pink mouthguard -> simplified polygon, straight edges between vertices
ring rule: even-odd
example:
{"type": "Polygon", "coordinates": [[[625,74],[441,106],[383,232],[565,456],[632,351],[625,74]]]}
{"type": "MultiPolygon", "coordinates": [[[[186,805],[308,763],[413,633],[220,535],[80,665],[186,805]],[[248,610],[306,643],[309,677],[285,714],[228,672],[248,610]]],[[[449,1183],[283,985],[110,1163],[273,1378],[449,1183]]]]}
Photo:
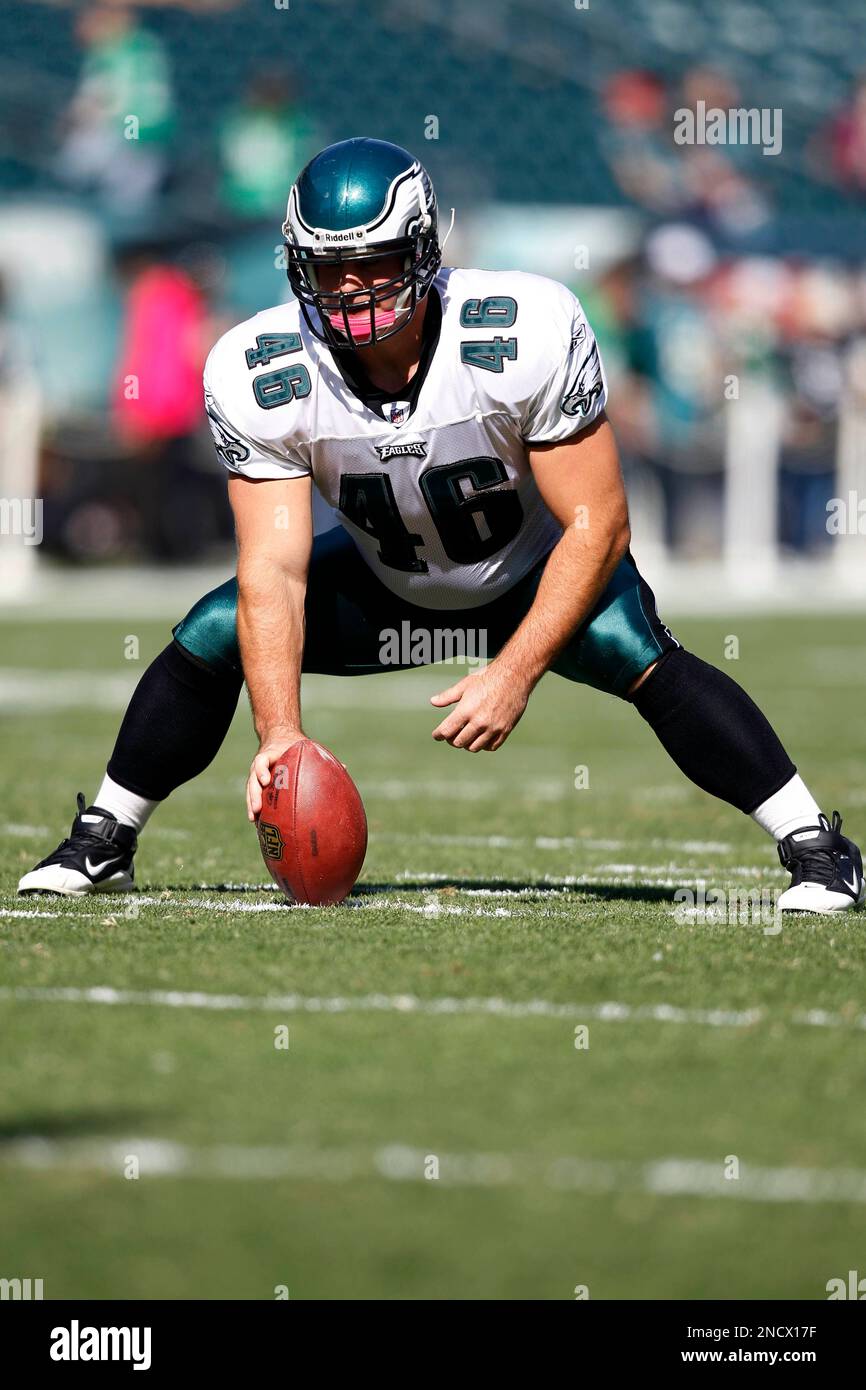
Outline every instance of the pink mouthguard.
{"type": "MultiPolygon", "coordinates": [[[[359,313],[347,315],[349,328],[354,338],[371,337],[369,310],[359,313]]],[[[374,315],[375,327],[377,332],[392,326],[396,318],[396,310],[377,310],[374,315]]],[[[345,323],[342,313],[335,311],[326,314],[333,328],[345,335],[345,323]]]]}

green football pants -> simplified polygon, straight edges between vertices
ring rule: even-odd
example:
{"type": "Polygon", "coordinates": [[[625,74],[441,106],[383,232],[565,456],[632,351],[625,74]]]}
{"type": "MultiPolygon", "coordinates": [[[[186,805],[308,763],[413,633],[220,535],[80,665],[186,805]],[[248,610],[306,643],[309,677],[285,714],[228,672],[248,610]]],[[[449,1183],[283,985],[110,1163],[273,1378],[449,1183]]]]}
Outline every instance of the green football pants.
{"type": "MultiPolygon", "coordinates": [[[[479,607],[444,611],[418,607],[393,594],[376,577],[345,530],[340,525],[315,539],[307,584],[304,671],[338,675],[355,675],[408,668],[461,650],[454,646],[454,633],[460,633],[469,657],[494,656],[509,638],[530,607],[545,565],[544,560],[502,597],[479,607]]],[[[550,669],[566,678],[623,697],[638,676],[658,657],[678,644],[657,616],[654,595],[627,553],[594,608],[550,669]]],[[[242,673],[236,628],[237,580],[233,578],[200,599],[174,630],[175,639],[195,657],[218,669],[242,673]]]]}

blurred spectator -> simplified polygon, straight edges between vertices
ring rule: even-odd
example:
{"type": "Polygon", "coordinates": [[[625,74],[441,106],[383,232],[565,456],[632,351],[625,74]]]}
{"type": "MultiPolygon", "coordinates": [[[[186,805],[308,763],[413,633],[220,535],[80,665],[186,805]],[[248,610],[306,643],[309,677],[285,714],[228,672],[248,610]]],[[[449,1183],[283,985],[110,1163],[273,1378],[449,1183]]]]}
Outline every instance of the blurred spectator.
{"type": "Polygon", "coordinates": [[[581,293],[584,307],[602,346],[607,373],[612,385],[608,412],[615,425],[620,450],[628,458],[648,459],[657,449],[654,408],[650,383],[654,378],[656,346],[651,327],[646,321],[643,302],[644,265],[640,256],[634,255],[614,264],[602,275],[597,285],[581,293]]]}
{"type": "Polygon", "coordinates": [[[673,129],[665,84],[659,76],[646,71],[626,70],[614,75],[605,85],[602,96],[604,118],[599,138],[618,185],[627,198],[654,213],[674,213],[683,206],[686,196],[680,152],[673,142],[673,129]]]}
{"type": "Polygon", "coordinates": [[[644,249],[646,268],[641,287],[641,312],[646,339],[644,361],[653,413],[655,467],[665,498],[667,518],[666,540],[691,557],[713,554],[720,542],[719,517],[723,456],[723,389],[726,366],[724,348],[712,311],[712,288],[718,268],[714,248],[705,234],[685,224],[670,224],[650,233],[644,249]]]}
{"type": "MultiPolygon", "coordinates": [[[[751,233],[767,221],[770,209],[768,199],[747,172],[753,165],[757,151],[754,145],[732,141],[723,145],[694,144],[678,147],[683,161],[682,174],[685,192],[683,210],[708,228],[734,238],[751,233]]],[[[740,94],[734,82],[725,74],[711,68],[700,66],[688,70],[682,82],[681,107],[696,112],[700,101],[704,103],[703,109],[728,112],[741,106],[740,94]]]]}
{"type": "Polygon", "coordinates": [[[284,73],[264,70],[254,77],[243,100],[226,114],[219,131],[219,154],[223,172],[221,190],[224,205],[237,217],[246,220],[269,220],[277,224],[292,182],[318,148],[312,125],[298,104],[291,80],[284,73]]]}
{"type": "Polygon", "coordinates": [[[148,443],[185,435],[196,427],[201,413],[201,375],[206,354],[207,332],[207,307],[203,296],[188,274],[171,265],[145,262],[132,278],[124,314],[124,328],[115,411],[118,432],[125,442],[148,443]]]}
{"type": "Polygon", "coordinates": [[[0,388],[4,387],[7,383],[14,380],[18,351],[8,313],[7,292],[4,279],[0,274],[0,388]]]}
{"type": "Polygon", "coordinates": [[[780,371],[786,406],[784,431],[779,461],[780,543],[798,551],[818,553],[830,544],[825,506],[826,499],[833,495],[837,448],[838,417],[844,389],[846,344],[856,327],[856,301],[848,275],[841,266],[827,264],[790,266],[786,292],[778,313],[780,371]]]}
{"type": "MultiPolygon", "coordinates": [[[[750,145],[677,144],[674,140],[675,109],[662,78],[649,72],[626,70],[611,77],[603,92],[603,107],[607,128],[602,128],[600,140],[620,189],[631,200],[655,215],[687,217],[727,236],[749,234],[766,221],[769,211],[767,201],[744,171],[756,153],[750,145]]],[[[698,66],[685,72],[677,109],[696,111],[699,100],[707,109],[730,110],[738,105],[739,94],[731,79],[713,69],[698,66]]]]}
{"type": "Polygon", "coordinates": [[[685,224],[672,224],[655,230],[646,241],[645,253],[649,275],[643,285],[643,310],[645,327],[655,347],[646,357],[652,368],[659,440],[668,455],[689,455],[696,430],[711,421],[721,406],[724,363],[709,304],[709,291],[717,260],[712,245],[703,234],[685,224]]]}
{"type": "Polygon", "coordinates": [[[144,539],[150,552],[162,559],[186,559],[200,553],[211,541],[230,537],[224,486],[209,446],[202,457],[199,443],[204,420],[202,373],[207,352],[225,325],[215,323],[210,304],[216,266],[213,254],[186,251],[186,265],[172,265],[148,254],[132,256],[128,269],[130,277],[114,406],[115,425],[122,446],[133,454],[138,478],[136,501],[143,520],[144,539]]]}
{"type": "Polygon", "coordinates": [[[835,178],[841,186],[856,193],[866,193],[866,77],[857,84],[850,102],[834,117],[822,143],[828,145],[831,165],[835,178]]]}
{"type": "Polygon", "coordinates": [[[77,189],[96,193],[110,210],[126,213],[144,211],[158,195],[166,172],[169,142],[173,131],[173,103],[167,58],[161,40],[140,25],[135,14],[122,4],[100,3],[82,11],[77,22],[77,35],[85,51],[78,85],[64,119],[68,129],[58,160],[58,176],[77,189]]]}

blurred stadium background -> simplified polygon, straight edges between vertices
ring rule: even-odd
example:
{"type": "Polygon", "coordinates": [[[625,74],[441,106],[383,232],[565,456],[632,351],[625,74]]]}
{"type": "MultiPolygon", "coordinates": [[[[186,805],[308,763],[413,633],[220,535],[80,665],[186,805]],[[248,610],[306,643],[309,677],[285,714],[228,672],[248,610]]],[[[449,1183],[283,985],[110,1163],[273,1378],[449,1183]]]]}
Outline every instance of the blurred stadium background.
{"type": "Polygon", "coordinates": [[[200,372],[207,350],[223,328],[288,295],[279,232],[289,182],[319,145],[360,133],[394,140],[417,152],[432,173],[443,210],[457,209],[448,263],[531,269],[566,281],[582,299],[601,342],[611,381],[611,412],[627,466],[637,555],[668,609],[849,607],[863,602],[866,492],[866,102],[864,14],[856,0],[829,8],[797,0],[719,5],[708,0],[618,0],[615,6],[548,0],[207,0],[137,5],[18,0],[0,14],[0,494],[4,502],[0,573],[4,603],[50,612],[58,592],[81,609],[117,601],[171,612],[202,589],[201,567],[223,574],[231,562],[231,525],[201,406],[200,372]],[[758,145],[677,145],[675,110],[718,107],[782,110],[782,150],[770,156],[758,145]],[[27,535],[27,499],[42,499],[41,545],[27,535]]]}

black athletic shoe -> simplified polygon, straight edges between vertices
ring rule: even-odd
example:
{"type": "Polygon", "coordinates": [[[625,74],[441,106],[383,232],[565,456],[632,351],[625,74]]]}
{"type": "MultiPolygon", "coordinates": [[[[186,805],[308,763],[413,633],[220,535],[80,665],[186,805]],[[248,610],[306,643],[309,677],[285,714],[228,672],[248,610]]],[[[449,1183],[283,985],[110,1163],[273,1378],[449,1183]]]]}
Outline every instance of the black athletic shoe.
{"type": "Polygon", "coordinates": [[[855,844],[841,834],[842,820],[838,812],[834,810],[832,825],[822,813],[819,818],[819,824],[794,831],[777,844],[781,864],[792,874],[791,887],[781,894],[777,906],[783,911],[830,913],[851,909],[863,903],[865,893],[861,852],[855,844]]]}
{"type": "Polygon", "coordinates": [[[18,886],[19,895],[46,893],[77,896],[100,892],[127,892],[135,890],[133,860],[137,845],[137,834],[132,828],[121,824],[110,814],[94,806],[86,808],[83,793],[77,796],[78,813],[73,823],[70,835],[58,848],[21,879],[18,886]]]}

